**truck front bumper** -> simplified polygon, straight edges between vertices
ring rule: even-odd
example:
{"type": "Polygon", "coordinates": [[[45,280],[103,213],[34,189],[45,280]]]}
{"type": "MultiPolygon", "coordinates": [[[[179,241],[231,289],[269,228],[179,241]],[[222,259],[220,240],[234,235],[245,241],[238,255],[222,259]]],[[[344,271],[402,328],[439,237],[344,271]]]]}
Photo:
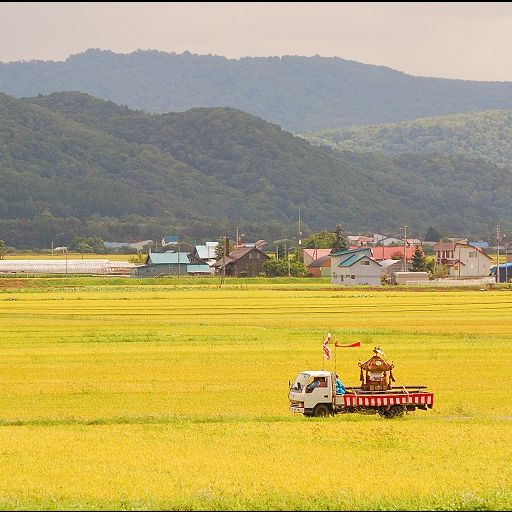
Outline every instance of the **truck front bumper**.
{"type": "Polygon", "coordinates": [[[290,404],[289,408],[292,413],[303,414],[304,414],[304,407],[301,407],[297,405],[291,404],[290,404]]]}

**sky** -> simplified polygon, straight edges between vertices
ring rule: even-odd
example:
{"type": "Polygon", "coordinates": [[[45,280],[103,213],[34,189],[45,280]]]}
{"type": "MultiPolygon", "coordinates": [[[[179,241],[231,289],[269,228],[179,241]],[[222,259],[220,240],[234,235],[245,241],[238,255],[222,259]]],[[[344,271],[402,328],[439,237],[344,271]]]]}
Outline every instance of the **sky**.
{"type": "Polygon", "coordinates": [[[65,60],[69,55],[79,53],[89,48],[109,49],[119,53],[127,53],[139,49],[154,49],[180,53],[187,50],[193,53],[221,55],[232,58],[247,56],[313,55],[334,56],[370,64],[383,65],[415,75],[480,80],[512,81],[512,3],[450,3],[359,3],[343,2],[331,3],[285,2],[263,3],[222,2],[170,3],[141,3],[137,2],[0,3],[0,62],[26,60],[65,60]]]}

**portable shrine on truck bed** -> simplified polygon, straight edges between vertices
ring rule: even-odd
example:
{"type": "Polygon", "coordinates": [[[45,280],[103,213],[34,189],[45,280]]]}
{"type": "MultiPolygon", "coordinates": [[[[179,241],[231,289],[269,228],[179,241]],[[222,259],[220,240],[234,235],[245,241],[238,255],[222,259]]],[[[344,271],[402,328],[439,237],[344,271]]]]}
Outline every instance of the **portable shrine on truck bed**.
{"type": "Polygon", "coordinates": [[[391,389],[391,382],[395,381],[392,372],[394,365],[388,362],[384,359],[384,353],[381,347],[375,347],[373,351],[375,355],[370,358],[369,360],[363,363],[359,363],[360,373],[361,389],[365,391],[383,391],[391,389]]]}

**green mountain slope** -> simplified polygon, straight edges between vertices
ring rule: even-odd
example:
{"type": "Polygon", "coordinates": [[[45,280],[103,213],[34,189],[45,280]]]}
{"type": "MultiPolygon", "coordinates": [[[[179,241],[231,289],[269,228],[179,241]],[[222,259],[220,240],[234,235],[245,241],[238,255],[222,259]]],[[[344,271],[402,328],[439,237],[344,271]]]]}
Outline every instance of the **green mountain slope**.
{"type": "Polygon", "coordinates": [[[419,119],[400,123],[366,126],[322,131],[302,135],[313,144],[324,145],[337,149],[360,152],[381,151],[388,154],[413,153],[437,153],[447,155],[460,155],[483,159],[512,169],[512,110],[497,110],[419,119]]]}
{"type": "Polygon", "coordinates": [[[512,82],[483,82],[420,77],[413,76],[381,66],[368,65],[339,58],[289,56],[231,59],[210,55],[177,54],[154,51],[138,51],[124,55],[93,49],[71,56],[63,62],[40,61],[0,63],[0,91],[17,97],[32,96],[66,90],[80,91],[135,108],[153,112],[183,111],[195,107],[233,107],[263,118],[295,132],[301,132],[355,125],[394,122],[435,115],[492,109],[512,108],[512,82]]]}
{"type": "Polygon", "coordinates": [[[395,230],[405,222],[419,233],[432,223],[455,230],[486,233],[498,219],[512,221],[509,199],[512,189],[512,174],[484,161],[457,157],[402,155],[392,157],[377,153],[360,154],[313,146],[274,125],[234,109],[194,109],[183,113],[151,114],[132,110],[79,93],[60,93],[48,96],[22,100],[0,95],[0,178],[5,186],[0,189],[0,238],[13,245],[49,246],[50,242],[67,243],[73,234],[98,234],[106,240],[132,238],[159,238],[163,233],[178,232],[190,237],[217,236],[238,226],[250,237],[272,238],[293,233],[299,205],[305,224],[312,229],[331,229],[339,221],[349,229],[395,230]]]}
{"type": "Polygon", "coordinates": [[[0,190],[0,216],[5,217],[34,214],[42,208],[50,208],[57,215],[72,214],[80,217],[95,214],[117,216],[123,214],[135,213],[158,214],[167,204],[158,193],[165,186],[167,199],[186,200],[190,207],[186,213],[192,214],[201,207],[206,209],[206,213],[212,214],[221,204],[203,205],[204,195],[210,191],[220,192],[220,187],[217,182],[199,173],[194,169],[149,145],[129,143],[57,115],[44,108],[19,101],[0,93],[0,163],[2,171],[2,186],[0,190]],[[13,198],[19,198],[20,202],[13,203],[13,198]]]}

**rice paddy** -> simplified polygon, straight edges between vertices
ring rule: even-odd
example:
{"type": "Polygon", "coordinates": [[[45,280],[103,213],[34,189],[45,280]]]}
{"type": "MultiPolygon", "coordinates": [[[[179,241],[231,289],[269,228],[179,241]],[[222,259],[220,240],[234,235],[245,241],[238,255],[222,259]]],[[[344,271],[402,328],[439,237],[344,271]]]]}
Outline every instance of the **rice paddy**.
{"type": "Polygon", "coordinates": [[[0,509],[81,509],[508,509],[512,508],[512,410],[509,384],[512,356],[512,293],[508,290],[455,290],[339,289],[322,280],[231,280],[221,289],[215,279],[152,280],[71,278],[45,279],[0,279],[0,509]],[[334,369],[334,361],[323,361],[321,343],[328,330],[343,343],[361,341],[362,348],[337,350],[336,367],[345,385],[358,385],[358,361],[370,358],[374,345],[381,345],[394,365],[397,384],[425,384],[435,393],[435,406],[431,411],[416,411],[402,419],[386,420],[377,416],[347,415],[319,419],[292,415],[288,410],[288,381],[305,369],[334,369]]]}

